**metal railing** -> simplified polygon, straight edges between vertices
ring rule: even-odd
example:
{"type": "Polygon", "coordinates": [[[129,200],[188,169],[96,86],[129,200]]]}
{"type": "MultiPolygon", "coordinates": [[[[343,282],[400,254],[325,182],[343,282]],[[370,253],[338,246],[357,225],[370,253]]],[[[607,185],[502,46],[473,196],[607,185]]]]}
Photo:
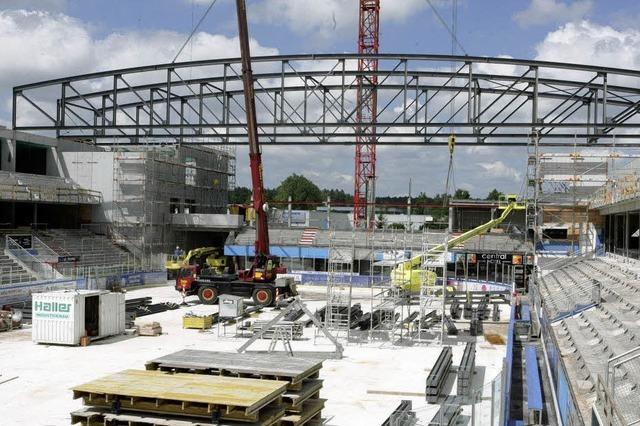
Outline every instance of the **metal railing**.
{"type": "Polygon", "coordinates": [[[605,184],[592,195],[590,204],[592,208],[597,208],[627,200],[640,197],[640,176],[634,173],[634,174],[623,176],[615,180],[613,180],[605,184]]]}
{"type": "Polygon", "coordinates": [[[59,278],[60,274],[49,264],[35,256],[13,239],[7,235],[6,239],[5,252],[18,263],[25,267],[27,271],[32,271],[41,279],[52,279],[59,278]]]}
{"type": "MultiPolygon", "coordinates": [[[[640,400],[637,396],[636,388],[640,378],[640,346],[611,358],[607,362],[607,372],[605,380],[605,393],[600,395],[606,398],[601,401],[608,408],[607,413],[616,414],[615,419],[622,420],[622,425],[633,425],[640,424],[640,410],[637,405],[640,400]]],[[[611,424],[617,423],[612,420],[611,424]]]]}
{"type": "MultiPolygon", "coordinates": [[[[5,175],[4,183],[0,183],[0,198],[8,200],[19,201],[40,201],[74,203],[84,203],[97,204],[102,202],[103,198],[101,193],[97,191],[80,188],[59,186],[58,182],[61,178],[46,176],[32,175],[8,172],[1,175],[5,175]]],[[[60,183],[68,185],[73,185],[65,181],[60,183]]]]}

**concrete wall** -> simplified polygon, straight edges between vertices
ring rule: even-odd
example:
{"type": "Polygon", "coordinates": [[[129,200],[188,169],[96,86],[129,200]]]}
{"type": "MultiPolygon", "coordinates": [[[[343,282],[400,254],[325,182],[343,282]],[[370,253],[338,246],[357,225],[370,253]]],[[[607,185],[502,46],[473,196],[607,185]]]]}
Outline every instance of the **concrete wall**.
{"type": "Polygon", "coordinates": [[[29,133],[0,128],[0,170],[11,171],[15,171],[16,157],[16,141],[24,142],[47,148],[46,161],[47,175],[61,177],[70,177],[65,171],[62,158],[61,153],[73,151],[82,152],[92,151],[99,152],[100,148],[90,145],[29,133]]]}
{"type": "Polygon", "coordinates": [[[113,198],[113,170],[114,152],[62,152],[62,165],[68,177],[85,189],[95,190],[102,193],[104,202],[100,205],[93,208],[93,222],[101,222],[110,221],[112,216],[113,198]]]}

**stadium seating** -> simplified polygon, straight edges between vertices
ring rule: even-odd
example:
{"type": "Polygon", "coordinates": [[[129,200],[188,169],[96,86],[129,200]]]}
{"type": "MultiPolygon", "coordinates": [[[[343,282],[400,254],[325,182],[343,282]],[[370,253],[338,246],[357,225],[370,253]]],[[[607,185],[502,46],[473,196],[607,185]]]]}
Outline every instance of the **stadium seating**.
{"type": "Polygon", "coordinates": [[[69,179],[60,177],[2,171],[0,171],[0,199],[32,201],[66,202],[97,203],[101,201],[101,197],[99,193],[83,189],[69,179]]]}
{"type": "MultiPolygon", "coordinates": [[[[637,348],[640,343],[640,333],[636,330],[640,322],[640,284],[638,280],[637,265],[615,257],[603,257],[574,259],[543,276],[539,287],[544,307],[551,320],[557,315],[551,327],[557,341],[560,354],[568,371],[573,390],[578,394],[578,403],[583,413],[588,413],[596,397],[597,376],[603,379],[607,376],[607,360],[637,348]]],[[[616,404],[628,412],[640,417],[640,395],[637,391],[640,384],[640,372],[623,367],[623,375],[616,379],[616,404]]]]}
{"type": "Polygon", "coordinates": [[[8,255],[0,254],[0,285],[34,281],[35,277],[28,271],[9,257],[8,255]]]}
{"type": "Polygon", "coordinates": [[[58,264],[57,267],[63,273],[70,268],[97,267],[109,267],[117,265],[125,265],[133,263],[133,259],[130,254],[113,243],[110,239],[103,235],[96,235],[85,229],[49,229],[38,233],[39,238],[60,256],[70,256],[78,258],[78,261],[62,264],[58,264]]]}

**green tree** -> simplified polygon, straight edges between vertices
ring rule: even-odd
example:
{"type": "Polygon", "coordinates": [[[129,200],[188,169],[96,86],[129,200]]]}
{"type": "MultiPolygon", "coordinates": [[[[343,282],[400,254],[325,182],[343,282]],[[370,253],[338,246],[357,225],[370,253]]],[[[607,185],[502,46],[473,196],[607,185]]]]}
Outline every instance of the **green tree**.
{"type": "Polygon", "coordinates": [[[352,201],[354,195],[350,194],[347,194],[344,190],[340,189],[323,189],[322,192],[323,200],[326,200],[327,197],[330,197],[332,203],[346,203],[352,201]]]}
{"type": "Polygon", "coordinates": [[[229,193],[229,204],[247,204],[250,202],[252,193],[250,189],[246,187],[237,187],[229,193]]]}
{"type": "Polygon", "coordinates": [[[396,222],[392,223],[387,227],[390,229],[400,230],[404,230],[405,229],[405,225],[403,223],[399,223],[396,222]]]}
{"type": "Polygon", "coordinates": [[[376,228],[379,229],[384,229],[386,226],[386,218],[383,214],[379,214],[376,220],[376,228]]]}
{"type": "Polygon", "coordinates": [[[462,189],[456,189],[456,190],[453,197],[455,199],[471,199],[469,191],[462,189]]]}
{"type": "Polygon", "coordinates": [[[503,194],[503,193],[494,188],[491,192],[490,191],[485,200],[498,201],[503,194]]]}
{"type": "Polygon", "coordinates": [[[296,209],[311,209],[316,206],[308,203],[319,203],[323,201],[323,195],[320,189],[315,184],[305,177],[301,175],[293,174],[285,179],[275,190],[274,200],[278,202],[287,202],[289,195],[292,199],[292,207],[296,209]]]}

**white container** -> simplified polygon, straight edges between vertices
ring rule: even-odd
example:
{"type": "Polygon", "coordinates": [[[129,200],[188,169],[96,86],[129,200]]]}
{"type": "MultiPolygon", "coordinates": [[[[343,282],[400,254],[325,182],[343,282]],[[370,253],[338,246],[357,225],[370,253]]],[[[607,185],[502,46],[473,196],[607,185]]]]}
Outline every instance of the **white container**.
{"type": "Polygon", "coordinates": [[[32,340],[37,343],[69,345],[79,345],[81,337],[87,335],[92,340],[123,333],[125,328],[125,298],[123,293],[112,293],[100,290],[67,290],[32,294],[32,340]]]}
{"type": "Polygon", "coordinates": [[[223,294],[219,296],[219,316],[222,318],[234,318],[238,317],[242,315],[244,311],[243,302],[243,298],[239,296],[228,294],[223,294]]]}

